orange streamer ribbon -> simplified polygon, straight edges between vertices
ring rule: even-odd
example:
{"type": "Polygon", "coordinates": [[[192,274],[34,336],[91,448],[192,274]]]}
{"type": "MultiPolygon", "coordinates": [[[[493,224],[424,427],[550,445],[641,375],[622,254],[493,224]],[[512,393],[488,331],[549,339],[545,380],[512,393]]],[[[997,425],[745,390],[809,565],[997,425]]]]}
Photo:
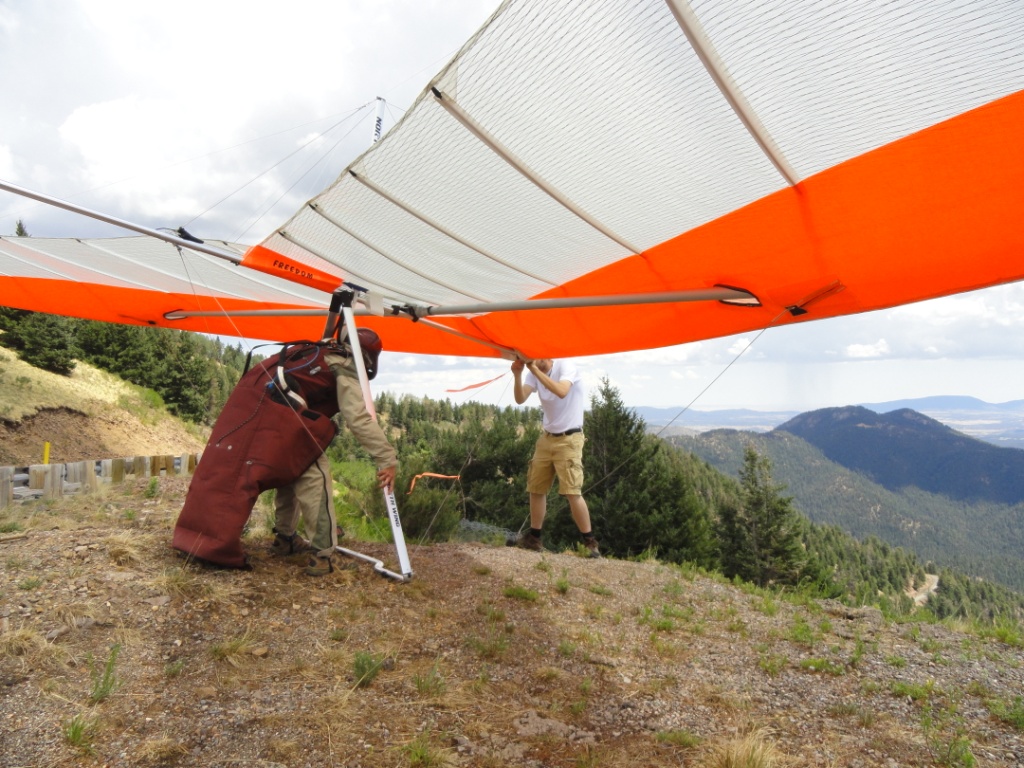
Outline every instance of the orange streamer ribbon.
{"type": "Polygon", "coordinates": [[[481,387],[496,381],[504,376],[504,373],[489,380],[474,384],[469,385],[459,389],[447,389],[445,392],[453,393],[462,392],[467,390],[481,387]]]}
{"type": "Polygon", "coordinates": [[[442,479],[449,479],[460,480],[460,475],[450,476],[427,472],[414,476],[411,482],[407,495],[411,494],[415,486],[418,479],[422,477],[432,477],[442,479]]]}

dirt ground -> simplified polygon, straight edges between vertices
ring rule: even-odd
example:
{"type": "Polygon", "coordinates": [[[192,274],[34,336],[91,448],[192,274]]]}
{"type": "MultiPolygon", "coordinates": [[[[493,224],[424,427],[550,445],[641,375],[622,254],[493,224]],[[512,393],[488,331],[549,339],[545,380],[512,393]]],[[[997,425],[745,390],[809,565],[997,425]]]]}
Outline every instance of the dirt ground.
{"type": "Polygon", "coordinates": [[[0,348],[0,466],[24,466],[43,463],[44,444],[49,442],[49,463],[63,463],[144,455],[177,455],[201,451],[210,432],[207,428],[184,424],[147,400],[145,391],[101,370],[80,361],[70,376],[57,375],[34,367],[17,358],[10,350],[0,348]]]}
{"type": "Polygon", "coordinates": [[[107,407],[92,415],[68,408],[45,408],[15,424],[0,420],[0,465],[25,466],[42,463],[44,443],[50,442],[50,463],[65,463],[99,459],[143,455],[173,455],[202,451],[204,440],[184,428],[180,422],[168,419],[148,424],[122,409],[107,407]]]}
{"type": "MultiPolygon", "coordinates": [[[[409,546],[414,578],[405,584],[376,575],[370,565],[342,558],[334,574],[308,578],[299,564],[271,556],[265,510],[256,509],[245,542],[252,570],[216,570],[189,563],[168,545],[186,491],[187,477],[106,487],[100,494],[24,503],[0,513],[0,751],[0,766],[532,766],[718,766],[756,764],[725,761],[743,737],[791,766],[1024,766],[1024,651],[1017,637],[1004,642],[943,625],[889,624],[877,611],[783,598],[656,562],[581,559],[572,553],[538,553],[475,542],[409,546]]],[[[345,542],[347,546],[379,557],[396,569],[390,544],[345,542]]]]}

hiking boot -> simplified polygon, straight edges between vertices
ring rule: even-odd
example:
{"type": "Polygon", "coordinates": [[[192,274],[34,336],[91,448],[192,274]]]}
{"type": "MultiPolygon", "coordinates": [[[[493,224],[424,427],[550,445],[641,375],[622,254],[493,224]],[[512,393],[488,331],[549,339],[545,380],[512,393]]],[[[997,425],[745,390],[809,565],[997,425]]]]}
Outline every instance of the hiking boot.
{"type": "Polygon", "coordinates": [[[305,569],[305,573],[310,576],[322,576],[330,574],[334,570],[330,556],[325,556],[311,555],[308,560],[305,569]]]}
{"type": "Polygon", "coordinates": [[[275,532],[275,538],[271,545],[271,550],[272,554],[285,557],[306,552],[310,550],[310,543],[306,540],[296,533],[288,536],[275,532]]]}
{"type": "Polygon", "coordinates": [[[518,536],[514,542],[514,546],[532,551],[545,551],[540,537],[535,535],[531,532],[527,532],[518,536]]]}
{"type": "Polygon", "coordinates": [[[585,556],[588,558],[601,558],[601,556],[596,538],[592,537],[583,538],[582,544],[586,552],[585,556]]]}

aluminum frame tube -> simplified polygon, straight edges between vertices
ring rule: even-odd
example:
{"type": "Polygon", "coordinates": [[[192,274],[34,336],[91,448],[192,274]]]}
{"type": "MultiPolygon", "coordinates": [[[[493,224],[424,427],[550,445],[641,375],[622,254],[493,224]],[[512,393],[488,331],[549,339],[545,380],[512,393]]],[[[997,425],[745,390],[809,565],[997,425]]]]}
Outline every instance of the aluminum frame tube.
{"type": "MultiPolygon", "coordinates": [[[[393,487],[382,490],[399,562],[400,574],[383,568],[383,564],[379,560],[336,546],[336,551],[368,561],[376,563],[375,570],[387,576],[403,581],[410,581],[413,575],[393,487]]],[[[371,416],[376,420],[376,414],[357,331],[351,306],[343,306],[341,310],[346,331],[366,407],[371,416]]]]}

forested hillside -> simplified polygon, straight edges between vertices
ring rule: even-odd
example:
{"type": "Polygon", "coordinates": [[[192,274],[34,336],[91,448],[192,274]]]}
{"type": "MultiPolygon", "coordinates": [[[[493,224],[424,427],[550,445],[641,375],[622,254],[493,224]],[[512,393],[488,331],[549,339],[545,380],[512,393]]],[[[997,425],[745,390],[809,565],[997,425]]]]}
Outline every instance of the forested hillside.
{"type": "MultiPolygon", "coordinates": [[[[797,507],[815,523],[837,526],[862,540],[871,536],[915,552],[921,558],[965,573],[997,581],[1019,590],[1024,589],[1024,509],[1019,505],[965,502],[909,487],[897,492],[886,489],[858,473],[828,459],[818,448],[782,429],[765,434],[719,430],[692,437],[671,438],[674,443],[695,452],[729,476],[738,476],[745,446],[750,445],[771,458],[778,481],[785,484],[797,507]]],[[[918,449],[927,457],[924,445],[918,449]]]]}
{"type": "Polygon", "coordinates": [[[66,375],[74,369],[76,360],[86,361],[129,382],[153,391],[173,414],[187,421],[202,424],[212,424],[245,367],[245,355],[240,346],[228,346],[217,340],[198,334],[153,327],[104,323],[23,311],[0,307],[0,344],[16,351],[21,359],[44,370],[66,375]]]}

